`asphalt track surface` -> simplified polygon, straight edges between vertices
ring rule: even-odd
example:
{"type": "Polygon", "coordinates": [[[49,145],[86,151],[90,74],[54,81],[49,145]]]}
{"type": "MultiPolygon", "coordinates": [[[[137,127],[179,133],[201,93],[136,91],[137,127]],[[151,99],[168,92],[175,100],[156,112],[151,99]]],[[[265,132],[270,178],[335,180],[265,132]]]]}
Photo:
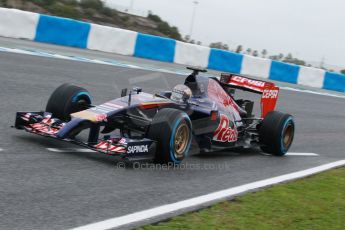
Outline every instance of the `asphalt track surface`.
{"type": "MultiPolygon", "coordinates": [[[[26,133],[9,127],[13,124],[15,111],[38,111],[43,110],[50,94],[60,84],[68,82],[84,86],[90,91],[96,104],[118,97],[121,89],[139,85],[147,92],[156,92],[169,89],[185,79],[178,75],[127,68],[33,56],[0,52],[0,128],[0,229],[67,229],[171,203],[220,190],[345,159],[344,143],[345,123],[345,99],[285,90],[281,91],[277,110],[290,113],[295,117],[296,127],[296,137],[290,152],[315,153],[319,156],[293,156],[279,157],[267,156],[253,150],[239,153],[227,151],[212,153],[203,156],[197,155],[197,147],[193,146],[192,155],[184,162],[194,168],[181,168],[165,170],[119,168],[117,158],[96,153],[70,151],[64,152],[47,151],[47,148],[74,148],[75,146],[26,133]]],[[[84,54],[136,62],[144,62],[162,67],[178,68],[174,65],[100,53],[12,40],[0,39],[0,46],[32,46],[64,52],[76,52],[84,54]]]]}

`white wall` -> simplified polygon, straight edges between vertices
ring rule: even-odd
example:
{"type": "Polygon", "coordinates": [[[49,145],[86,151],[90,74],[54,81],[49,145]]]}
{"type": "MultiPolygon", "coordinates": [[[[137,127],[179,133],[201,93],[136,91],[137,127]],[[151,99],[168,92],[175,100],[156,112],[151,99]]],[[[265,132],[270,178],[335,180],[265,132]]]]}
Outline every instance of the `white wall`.
{"type": "Polygon", "coordinates": [[[300,69],[297,84],[308,86],[312,87],[321,88],[323,87],[324,79],[326,71],[325,70],[307,67],[301,66],[300,69]]]}
{"type": "Polygon", "coordinates": [[[243,59],[241,71],[241,74],[250,76],[255,77],[268,78],[269,76],[271,64],[271,60],[269,59],[265,59],[251,56],[245,55],[243,55],[243,59]]]}
{"type": "Polygon", "coordinates": [[[179,42],[181,41],[176,41],[175,55],[174,59],[174,63],[186,65],[202,67],[203,68],[207,68],[209,59],[210,52],[210,48],[187,43],[179,42]]]}
{"type": "Polygon", "coordinates": [[[15,38],[22,38],[32,40],[34,39],[36,34],[36,30],[39,18],[39,14],[13,9],[0,8],[0,36],[15,38]]]}
{"type": "Polygon", "coordinates": [[[110,27],[93,24],[91,24],[91,29],[89,35],[87,47],[88,49],[101,51],[115,53],[124,55],[128,55],[132,56],[134,53],[135,45],[137,37],[137,32],[110,27]]]}

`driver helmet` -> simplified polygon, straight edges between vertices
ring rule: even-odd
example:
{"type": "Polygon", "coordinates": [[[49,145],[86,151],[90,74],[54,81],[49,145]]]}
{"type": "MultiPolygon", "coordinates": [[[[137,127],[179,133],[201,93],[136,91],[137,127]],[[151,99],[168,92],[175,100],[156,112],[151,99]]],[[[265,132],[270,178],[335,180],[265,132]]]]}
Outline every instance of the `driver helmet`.
{"type": "Polygon", "coordinates": [[[182,103],[189,99],[191,96],[192,98],[192,93],[191,89],[187,86],[182,84],[178,84],[180,85],[177,85],[173,88],[172,93],[170,98],[174,101],[180,103],[182,103]]]}

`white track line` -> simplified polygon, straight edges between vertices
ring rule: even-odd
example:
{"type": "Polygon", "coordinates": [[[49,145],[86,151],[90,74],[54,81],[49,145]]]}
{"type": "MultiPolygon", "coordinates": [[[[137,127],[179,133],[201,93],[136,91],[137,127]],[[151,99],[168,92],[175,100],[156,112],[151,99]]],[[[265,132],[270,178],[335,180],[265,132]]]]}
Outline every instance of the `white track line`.
{"type": "Polygon", "coordinates": [[[91,149],[81,148],[78,149],[74,149],[77,151],[75,152],[81,152],[85,153],[92,152],[97,152],[91,149]]]}
{"type": "Polygon", "coordinates": [[[345,160],[341,160],[335,162],[300,171],[284,175],[247,184],[239,186],[197,197],[185,200],[178,202],[157,207],[142,211],[137,212],[130,214],[98,222],[75,228],[72,230],[103,230],[122,227],[126,225],[131,224],[167,214],[181,210],[193,207],[216,202],[232,196],[260,188],[291,180],[308,176],[314,174],[322,172],[327,170],[345,165],[345,160]]]}
{"type": "Polygon", "coordinates": [[[318,154],[314,153],[303,153],[293,152],[289,152],[285,155],[288,156],[320,156],[318,154]]]}
{"type": "Polygon", "coordinates": [[[0,152],[4,150],[5,149],[0,148],[0,152]]]}
{"type": "Polygon", "coordinates": [[[82,148],[47,148],[48,151],[55,152],[85,152],[83,153],[90,152],[97,152],[95,151],[90,149],[82,148]]]}

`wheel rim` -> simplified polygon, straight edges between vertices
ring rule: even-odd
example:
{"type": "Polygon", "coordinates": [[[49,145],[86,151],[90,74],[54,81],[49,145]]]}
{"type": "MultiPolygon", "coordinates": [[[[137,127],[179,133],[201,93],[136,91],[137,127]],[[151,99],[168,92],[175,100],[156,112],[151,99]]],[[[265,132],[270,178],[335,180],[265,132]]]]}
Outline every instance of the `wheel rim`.
{"type": "Polygon", "coordinates": [[[283,136],[283,140],[284,148],[287,149],[289,148],[292,142],[294,134],[294,128],[292,124],[291,123],[287,125],[284,131],[283,136]]]}
{"type": "Polygon", "coordinates": [[[176,158],[180,158],[184,156],[183,155],[188,145],[190,136],[189,129],[188,125],[186,123],[182,123],[177,129],[174,138],[174,154],[176,158]]]}

